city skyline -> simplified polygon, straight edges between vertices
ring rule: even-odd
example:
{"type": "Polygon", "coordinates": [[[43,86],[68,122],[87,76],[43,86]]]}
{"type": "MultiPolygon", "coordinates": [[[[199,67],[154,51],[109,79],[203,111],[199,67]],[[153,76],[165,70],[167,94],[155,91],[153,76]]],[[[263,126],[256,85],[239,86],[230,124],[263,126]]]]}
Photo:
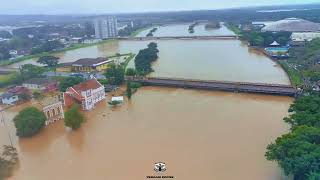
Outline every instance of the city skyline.
{"type": "Polygon", "coordinates": [[[230,8],[249,7],[259,6],[300,4],[319,3],[319,0],[282,0],[281,2],[274,0],[262,0],[258,2],[254,0],[227,0],[223,1],[213,0],[203,0],[200,2],[193,0],[186,0],[182,3],[177,1],[163,0],[155,0],[151,1],[145,0],[138,0],[134,2],[129,0],[120,0],[116,1],[106,0],[99,0],[83,1],[71,0],[67,1],[61,0],[46,0],[42,1],[26,0],[22,2],[19,0],[13,0],[9,2],[8,1],[1,3],[4,5],[0,7],[1,14],[7,14],[11,15],[16,14],[85,14],[130,13],[141,12],[151,12],[172,11],[195,10],[224,9],[230,8]]]}

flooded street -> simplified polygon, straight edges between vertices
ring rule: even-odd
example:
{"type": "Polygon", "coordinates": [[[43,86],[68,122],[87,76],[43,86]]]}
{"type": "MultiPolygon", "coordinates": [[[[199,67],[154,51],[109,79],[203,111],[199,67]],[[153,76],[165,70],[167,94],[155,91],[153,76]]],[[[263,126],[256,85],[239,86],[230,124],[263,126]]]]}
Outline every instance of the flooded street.
{"type": "MultiPolygon", "coordinates": [[[[173,176],[179,180],[282,180],[286,179],[275,163],[267,161],[264,156],[267,145],[289,129],[282,119],[287,115],[287,110],[294,99],[287,97],[258,95],[169,88],[143,87],[134,94],[131,101],[127,101],[117,108],[110,108],[105,101],[94,110],[86,113],[87,121],[80,130],[73,132],[67,132],[62,121],[46,127],[40,134],[28,139],[18,139],[15,135],[12,119],[25,105],[6,110],[3,115],[14,144],[18,149],[21,163],[11,180],[56,180],[60,179],[93,180],[136,180],[147,179],[146,176],[159,175],[153,171],[155,162],[166,162],[167,170],[163,175],[173,176]]],[[[155,71],[150,75],[156,77],[169,77],[214,80],[291,84],[286,74],[277,64],[258,52],[248,48],[245,44],[237,40],[162,40],[157,42],[160,51],[158,60],[152,65],[155,71]]],[[[147,46],[148,41],[114,41],[109,43],[66,52],[59,54],[60,62],[70,62],[81,58],[106,56],[118,53],[136,53],[147,46]]],[[[2,123],[0,123],[0,144],[10,144],[8,133],[2,123]]],[[[170,31],[186,26],[178,33],[183,35],[188,25],[167,26],[170,31]]],[[[157,32],[159,36],[166,35],[167,30],[162,26],[157,32]]],[[[35,63],[31,60],[22,63],[35,63]]],[[[130,66],[134,65],[132,60],[130,66]]]]}
{"type": "MultiPolygon", "coordinates": [[[[21,166],[12,179],[37,180],[75,179],[80,180],[94,179],[135,180],[145,179],[146,176],[154,175],[153,166],[155,162],[162,161],[166,163],[168,169],[164,175],[174,176],[178,179],[189,180],[199,179],[208,180],[227,180],[231,179],[254,180],[281,180],[281,174],[275,163],[265,161],[264,154],[266,145],[280,134],[286,131],[287,127],[281,120],[286,114],[287,109],[292,100],[286,97],[253,95],[163,88],[155,88],[150,87],[140,89],[133,97],[131,101],[118,108],[112,110],[103,102],[97,109],[87,114],[88,120],[80,130],[75,132],[65,132],[62,121],[46,128],[42,133],[30,139],[20,140],[17,145],[20,154],[21,166]]],[[[12,117],[12,113],[8,112],[5,117],[12,117]]],[[[7,140],[3,136],[1,140],[7,140]]]]}

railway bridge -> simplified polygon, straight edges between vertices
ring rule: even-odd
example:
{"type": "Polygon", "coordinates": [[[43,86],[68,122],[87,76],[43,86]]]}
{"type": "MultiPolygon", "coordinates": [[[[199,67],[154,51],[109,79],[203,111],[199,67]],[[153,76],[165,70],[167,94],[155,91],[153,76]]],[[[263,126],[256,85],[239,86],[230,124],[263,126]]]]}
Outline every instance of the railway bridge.
{"type": "Polygon", "coordinates": [[[223,91],[234,92],[253,93],[268,94],[272,95],[289,96],[295,96],[299,93],[297,89],[289,85],[272,84],[256,83],[235,82],[227,81],[215,81],[195,80],[189,79],[167,78],[157,78],[135,77],[128,77],[127,79],[133,82],[138,82],[144,85],[161,86],[169,87],[186,88],[201,89],[210,90],[223,91]]]}

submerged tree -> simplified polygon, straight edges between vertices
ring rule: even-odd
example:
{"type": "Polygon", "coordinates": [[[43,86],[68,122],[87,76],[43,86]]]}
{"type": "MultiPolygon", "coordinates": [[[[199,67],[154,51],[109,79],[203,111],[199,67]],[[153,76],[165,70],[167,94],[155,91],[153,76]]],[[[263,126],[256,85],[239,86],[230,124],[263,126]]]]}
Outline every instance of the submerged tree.
{"type": "Polygon", "coordinates": [[[127,83],[127,87],[126,92],[129,100],[130,98],[131,100],[132,94],[132,90],[131,83],[129,80],[127,83]]]}
{"type": "Polygon", "coordinates": [[[1,155],[0,156],[0,178],[1,180],[7,178],[11,176],[15,166],[17,165],[18,161],[18,154],[16,148],[15,148],[11,146],[5,146],[7,145],[3,146],[3,150],[1,155]]]}
{"type": "Polygon", "coordinates": [[[19,112],[19,114],[13,119],[17,131],[16,132],[18,137],[29,137],[34,135],[40,131],[44,126],[45,124],[46,118],[45,114],[34,107],[28,107],[19,112]]]}
{"type": "Polygon", "coordinates": [[[73,105],[69,110],[65,112],[65,118],[64,123],[65,121],[65,126],[69,127],[74,130],[78,129],[80,128],[82,124],[85,120],[84,116],[81,114],[79,105],[73,105]]]}
{"type": "Polygon", "coordinates": [[[118,66],[115,64],[111,64],[107,70],[106,69],[105,75],[109,83],[113,85],[119,85],[123,83],[124,79],[124,73],[125,75],[124,68],[122,66],[118,66]]]}

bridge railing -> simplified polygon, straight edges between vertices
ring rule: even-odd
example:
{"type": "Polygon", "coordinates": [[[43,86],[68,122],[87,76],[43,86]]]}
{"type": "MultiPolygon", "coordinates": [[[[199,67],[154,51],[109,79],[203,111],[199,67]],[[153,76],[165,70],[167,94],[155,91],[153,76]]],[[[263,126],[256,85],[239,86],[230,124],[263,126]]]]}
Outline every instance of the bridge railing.
{"type": "Polygon", "coordinates": [[[294,88],[290,85],[278,84],[260,83],[242,82],[225,81],[209,80],[192,79],[180,78],[176,78],[158,77],[145,77],[141,79],[141,77],[137,78],[141,80],[159,80],[180,81],[196,82],[211,83],[229,84],[240,85],[247,85],[262,86],[279,87],[290,88],[294,88]]]}

